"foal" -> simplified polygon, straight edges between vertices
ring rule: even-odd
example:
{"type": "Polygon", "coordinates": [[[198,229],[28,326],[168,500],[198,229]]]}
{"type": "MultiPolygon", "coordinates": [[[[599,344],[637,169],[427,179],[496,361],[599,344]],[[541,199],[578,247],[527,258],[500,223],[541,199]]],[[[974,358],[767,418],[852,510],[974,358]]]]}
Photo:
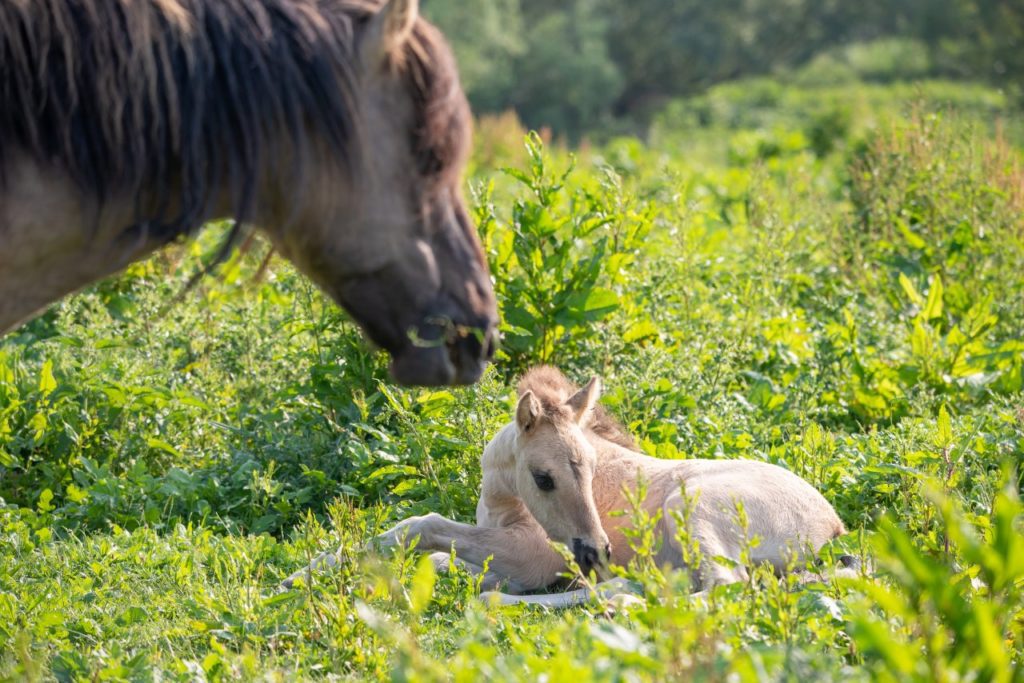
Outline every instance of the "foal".
{"type": "MultiPolygon", "coordinates": [[[[565,560],[549,545],[552,540],[570,547],[581,570],[603,572],[609,562],[624,566],[634,554],[626,539],[626,517],[612,514],[629,506],[623,489],[635,487],[640,478],[648,483],[642,506],[652,517],[661,511],[656,530],[662,541],[655,559],[659,565],[685,566],[677,526],[682,518],[688,519],[690,538],[698,544],[704,560],[692,573],[692,585],[699,590],[748,578],[740,560],[746,537],[759,537],[760,543],[751,550],[753,563],[768,562],[781,572],[790,561],[846,532],[831,505],[809,483],[779,466],[748,460],[663,460],[644,455],[626,433],[597,403],[602,385],[596,376],[579,391],[555,368],[543,366],[530,370],[519,383],[519,399],[514,420],[503,428],[486,447],[482,459],[483,481],[476,526],[456,522],[434,513],[404,520],[375,539],[380,546],[402,545],[418,537],[417,549],[435,551],[435,563],[446,567],[453,546],[462,565],[478,573],[491,558],[483,586],[489,590],[504,583],[512,594],[545,588],[555,583],[566,569],[565,560]],[[737,522],[737,504],[742,504],[750,523],[743,530],[737,522]],[[711,560],[717,555],[733,561],[727,566],[711,560]]],[[[570,604],[587,597],[578,591],[568,600],[546,600],[549,596],[521,600],[570,604]]]]}

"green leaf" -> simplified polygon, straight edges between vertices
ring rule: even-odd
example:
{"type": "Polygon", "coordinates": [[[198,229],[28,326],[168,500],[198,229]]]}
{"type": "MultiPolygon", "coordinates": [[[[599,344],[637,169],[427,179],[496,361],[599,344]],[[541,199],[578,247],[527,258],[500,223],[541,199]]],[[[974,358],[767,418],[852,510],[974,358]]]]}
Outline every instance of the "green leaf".
{"type": "Polygon", "coordinates": [[[39,512],[43,513],[51,511],[54,509],[52,502],[54,495],[51,489],[47,488],[40,493],[37,504],[37,508],[39,512]]]}
{"type": "Polygon", "coordinates": [[[145,621],[149,618],[149,614],[145,608],[138,606],[132,606],[127,609],[117,618],[116,622],[118,625],[125,626],[141,623],[145,621]]]}
{"type": "Polygon", "coordinates": [[[383,395],[390,407],[399,415],[404,415],[408,413],[407,407],[403,399],[393,391],[383,382],[377,382],[377,390],[383,395]]]}
{"type": "Polygon", "coordinates": [[[69,483],[65,491],[66,496],[74,503],[78,504],[86,502],[89,498],[88,493],[74,484],[75,483],[69,483]]]}
{"type": "Polygon", "coordinates": [[[953,442],[953,436],[951,422],[944,403],[940,408],[937,423],[937,428],[933,443],[940,448],[946,448],[953,442]]]}
{"type": "MultiPolygon", "coordinates": [[[[295,601],[297,596],[298,591],[291,590],[274,594],[263,600],[261,604],[262,608],[271,607],[281,604],[295,601]]],[[[203,622],[197,622],[201,624],[203,622]]]]}
{"type": "Polygon", "coordinates": [[[904,273],[900,273],[898,277],[899,283],[910,301],[915,305],[919,307],[924,305],[924,299],[917,290],[913,283],[904,273]]]}
{"type": "Polygon", "coordinates": [[[407,479],[400,482],[391,489],[391,494],[394,496],[403,496],[412,491],[421,482],[416,479],[407,479]]]}
{"type": "Polygon", "coordinates": [[[436,577],[435,567],[429,555],[423,555],[419,560],[416,571],[411,583],[409,598],[411,612],[417,616],[422,614],[432,599],[436,577]]]}
{"type": "Polygon", "coordinates": [[[911,350],[915,357],[923,359],[931,357],[934,347],[934,334],[932,328],[921,323],[920,319],[915,319],[913,330],[911,334],[911,350]]]}
{"type": "Polygon", "coordinates": [[[393,464],[384,466],[377,469],[365,478],[367,482],[382,478],[386,476],[397,475],[413,475],[418,474],[418,470],[413,466],[393,464]]]}
{"type": "Polygon", "coordinates": [[[181,457],[181,453],[169,443],[157,438],[151,437],[146,440],[147,445],[152,448],[163,451],[177,457],[181,457]]]}
{"type": "Polygon", "coordinates": [[[106,395],[111,406],[116,408],[124,406],[128,399],[126,393],[119,388],[112,385],[107,385],[102,388],[103,393],[106,395]]]}
{"type": "Polygon", "coordinates": [[[588,292],[574,296],[570,303],[570,313],[575,318],[590,321],[600,320],[619,307],[619,297],[615,292],[602,288],[594,288],[588,292]]]}
{"type": "Polygon", "coordinates": [[[905,220],[898,218],[895,221],[897,227],[909,246],[913,249],[921,250],[927,248],[927,243],[920,236],[913,232],[905,220]]]}
{"type": "Polygon", "coordinates": [[[907,677],[914,669],[914,662],[915,654],[912,648],[907,647],[893,636],[889,629],[874,619],[860,618],[855,621],[855,638],[861,648],[873,652],[883,660],[893,670],[907,677]]]}
{"type": "Polygon", "coordinates": [[[937,275],[935,275],[931,286],[928,293],[928,297],[923,312],[925,320],[932,320],[941,317],[943,312],[943,286],[941,278],[937,275]]]}
{"type": "Polygon", "coordinates": [[[39,391],[43,396],[47,396],[53,392],[56,388],[57,384],[52,371],[52,361],[48,360],[44,362],[40,372],[39,387],[39,391]]]}
{"type": "Polygon", "coordinates": [[[35,413],[29,421],[29,425],[32,429],[33,433],[33,438],[36,442],[40,442],[46,434],[48,425],[47,415],[41,411],[35,413]]]}
{"type": "Polygon", "coordinates": [[[643,320],[629,326],[623,334],[623,342],[630,343],[643,339],[653,337],[657,337],[658,333],[658,328],[650,320],[643,320]]]}
{"type": "Polygon", "coordinates": [[[422,415],[427,417],[444,414],[448,411],[455,402],[455,397],[450,391],[435,391],[433,392],[426,392],[417,397],[416,401],[420,405],[422,415]]]}

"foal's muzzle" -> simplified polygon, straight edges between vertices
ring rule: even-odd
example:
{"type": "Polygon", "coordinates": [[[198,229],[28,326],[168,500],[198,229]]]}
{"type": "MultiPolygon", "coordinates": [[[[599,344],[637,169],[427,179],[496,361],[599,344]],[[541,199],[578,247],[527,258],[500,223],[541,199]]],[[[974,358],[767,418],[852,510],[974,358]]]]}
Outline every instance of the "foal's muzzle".
{"type": "Polygon", "coordinates": [[[572,538],[572,548],[575,560],[584,574],[602,567],[608,562],[611,554],[611,547],[609,543],[605,543],[601,550],[579,538],[572,538]]]}

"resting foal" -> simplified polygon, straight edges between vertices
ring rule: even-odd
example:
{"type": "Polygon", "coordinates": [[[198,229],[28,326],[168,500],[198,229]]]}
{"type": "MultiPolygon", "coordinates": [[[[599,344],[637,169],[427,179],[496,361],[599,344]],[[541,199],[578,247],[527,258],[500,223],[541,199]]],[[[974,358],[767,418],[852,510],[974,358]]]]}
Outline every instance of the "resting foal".
{"type": "Polygon", "coordinates": [[[832,506],[808,483],[782,467],[751,460],[663,460],[644,455],[622,428],[599,406],[600,380],[595,377],[579,391],[555,368],[542,366],[529,371],[521,381],[515,419],[503,428],[486,447],[482,459],[483,482],[475,526],[456,522],[434,513],[405,520],[375,539],[380,546],[393,546],[419,538],[417,549],[436,552],[435,562],[446,565],[453,546],[461,564],[479,573],[488,557],[491,561],[482,585],[489,590],[504,583],[513,594],[553,585],[566,570],[564,559],[550,547],[550,539],[569,546],[582,570],[602,573],[608,562],[624,565],[634,556],[624,534],[627,517],[611,515],[628,507],[623,487],[635,487],[640,478],[648,483],[642,506],[652,517],[661,511],[656,531],[662,540],[656,562],[684,567],[677,526],[686,509],[690,537],[698,543],[704,559],[693,573],[693,586],[698,590],[746,579],[747,571],[739,562],[746,536],[760,541],[751,551],[754,563],[768,562],[781,572],[794,555],[798,559],[845,532],[832,506]],[[741,503],[750,522],[745,532],[737,524],[737,503],[741,503]],[[718,555],[734,561],[729,567],[711,560],[718,555]]]}

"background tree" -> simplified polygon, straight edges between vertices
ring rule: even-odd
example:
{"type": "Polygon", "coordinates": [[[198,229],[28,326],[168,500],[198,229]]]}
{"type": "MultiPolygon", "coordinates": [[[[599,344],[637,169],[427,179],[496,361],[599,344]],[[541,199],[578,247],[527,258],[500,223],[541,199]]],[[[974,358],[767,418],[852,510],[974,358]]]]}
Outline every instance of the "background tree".
{"type": "Polygon", "coordinates": [[[851,45],[865,44],[859,55],[872,64],[858,76],[887,80],[926,76],[985,79],[1018,94],[1024,81],[1024,2],[1013,0],[816,0],[577,0],[555,3],[538,0],[425,0],[424,12],[442,27],[455,49],[471,101],[479,113],[513,108],[530,127],[549,126],[571,138],[605,128],[616,117],[644,121],[669,99],[697,93],[717,83],[746,76],[781,72],[803,66],[820,56],[838,54],[851,45]]]}
{"type": "Polygon", "coordinates": [[[423,13],[442,29],[455,51],[463,85],[476,111],[499,111],[510,107],[509,94],[515,86],[515,59],[525,52],[525,34],[519,0],[426,0],[423,5],[423,13]]]}

